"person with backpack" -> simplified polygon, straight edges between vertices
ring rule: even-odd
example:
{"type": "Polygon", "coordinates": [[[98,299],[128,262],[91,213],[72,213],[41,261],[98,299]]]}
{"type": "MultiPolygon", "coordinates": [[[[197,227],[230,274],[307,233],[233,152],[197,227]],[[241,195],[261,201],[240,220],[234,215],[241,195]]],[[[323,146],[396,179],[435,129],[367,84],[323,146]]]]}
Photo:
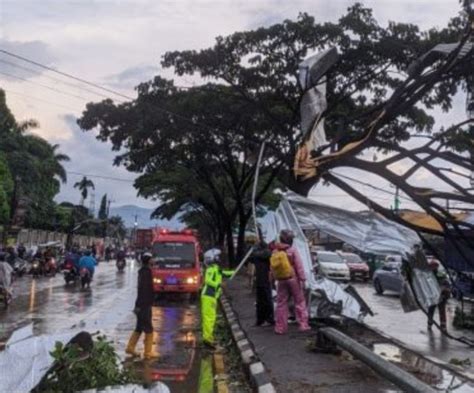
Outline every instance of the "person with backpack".
{"type": "Polygon", "coordinates": [[[273,277],[277,283],[277,299],[275,329],[275,334],[286,334],[288,329],[289,300],[291,295],[294,302],[296,318],[299,326],[299,331],[306,331],[310,330],[308,322],[308,313],[304,295],[304,291],[306,279],[301,259],[297,249],[292,246],[294,237],[293,231],[283,229],[280,233],[280,242],[273,245],[273,252],[270,261],[271,272],[273,277]]]}

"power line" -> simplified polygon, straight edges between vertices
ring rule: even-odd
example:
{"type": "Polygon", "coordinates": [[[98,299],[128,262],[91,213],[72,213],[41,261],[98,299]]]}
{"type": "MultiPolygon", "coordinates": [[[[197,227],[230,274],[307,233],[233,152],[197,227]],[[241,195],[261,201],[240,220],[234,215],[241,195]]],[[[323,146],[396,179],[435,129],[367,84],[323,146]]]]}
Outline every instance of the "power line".
{"type": "MultiPolygon", "coordinates": [[[[109,96],[76,84],[45,74],[39,74],[43,77],[45,77],[53,81],[61,83],[84,91],[104,98],[110,98],[109,96]]],[[[36,74],[38,70],[20,65],[19,64],[2,59],[0,59],[0,63],[3,63],[11,67],[17,68],[26,71],[36,74]]],[[[122,100],[116,99],[120,102],[125,102],[122,100]]]]}
{"type": "Polygon", "coordinates": [[[27,98],[33,100],[46,103],[50,105],[61,107],[68,110],[76,111],[79,109],[62,105],[55,102],[32,96],[27,94],[14,91],[7,89],[3,88],[0,88],[9,94],[10,94],[22,96],[27,98]]]}
{"type": "Polygon", "coordinates": [[[75,95],[50,86],[37,82],[28,79],[23,77],[16,76],[16,75],[0,71],[0,75],[4,75],[8,77],[16,79],[45,88],[55,92],[69,96],[70,96],[77,99],[88,101],[88,99],[84,97],[75,95]]]}
{"type": "MultiPolygon", "coordinates": [[[[352,181],[379,191],[390,195],[393,196],[392,192],[365,182],[355,179],[349,176],[343,175],[339,173],[333,173],[336,175],[340,177],[345,178],[348,180],[352,181]]],[[[410,202],[413,202],[410,198],[402,196],[399,196],[400,199],[404,199],[410,202]]]]}
{"type": "Polygon", "coordinates": [[[38,62],[16,54],[0,48],[0,52],[23,61],[34,65],[41,68],[49,71],[63,76],[77,81],[96,88],[107,92],[127,99],[128,100],[133,100],[134,98],[108,88],[102,86],[84,79],[65,72],[60,71],[56,69],[38,62]]]}
{"type": "MultiPolygon", "coordinates": [[[[6,50],[0,48],[0,53],[7,55],[34,65],[38,67],[85,84],[107,92],[132,101],[136,99],[111,89],[102,86],[96,83],[88,81],[84,79],[48,66],[38,62],[16,54],[6,50]]],[[[154,109],[170,115],[176,118],[179,118],[192,124],[193,126],[198,127],[205,129],[213,130],[214,128],[203,123],[198,123],[191,119],[185,116],[176,113],[158,106],[144,102],[154,109]]]]}
{"type": "Polygon", "coordinates": [[[79,172],[73,171],[66,171],[67,174],[82,176],[84,176],[94,178],[99,178],[109,180],[124,182],[130,183],[134,183],[134,180],[130,180],[121,178],[112,177],[100,175],[91,174],[87,174],[79,172]]]}

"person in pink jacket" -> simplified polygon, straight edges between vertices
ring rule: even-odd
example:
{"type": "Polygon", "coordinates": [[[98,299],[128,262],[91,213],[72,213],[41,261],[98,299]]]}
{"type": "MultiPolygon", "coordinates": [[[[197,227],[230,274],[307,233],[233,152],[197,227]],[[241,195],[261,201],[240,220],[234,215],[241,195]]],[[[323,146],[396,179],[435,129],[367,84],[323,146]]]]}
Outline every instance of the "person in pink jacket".
{"type": "Polygon", "coordinates": [[[275,334],[286,334],[288,328],[289,298],[292,297],[295,305],[295,312],[300,331],[306,331],[310,330],[308,322],[308,312],[304,295],[304,291],[306,278],[301,259],[297,249],[292,246],[294,237],[292,231],[286,230],[280,231],[280,242],[273,245],[273,251],[285,251],[288,256],[294,272],[294,276],[288,279],[277,281],[277,304],[276,309],[275,334]]]}

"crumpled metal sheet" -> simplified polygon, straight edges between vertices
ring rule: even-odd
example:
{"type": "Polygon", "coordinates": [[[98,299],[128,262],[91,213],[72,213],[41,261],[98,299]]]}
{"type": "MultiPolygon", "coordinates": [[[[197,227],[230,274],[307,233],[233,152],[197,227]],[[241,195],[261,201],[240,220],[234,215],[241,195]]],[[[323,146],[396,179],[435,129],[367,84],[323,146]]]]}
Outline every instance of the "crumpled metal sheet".
{"type": "MultiPolygon", "coordinates": [[[[316,281],[314,291],[321,293],[331,304],[340,304],[341,307],[340,314],[346,317],[357,320],[361,320],[363,316],[362,314],[360,305],[355,298],[345,292],[341,286],[333,281],[323,277],[319,277],[316,281]]],[[[320,312],[319,308],[325,303],[317,301],[315,307],[311,306],[311,316],[321,318],[328,317],[324,315],[324,311],[320,312]]],[[[309,304],[314,304],[311,300],[309,304]]]]}
{"type": "MultiPolygon", "coordinates": [[[[291,192],[287,192],[283,196],[282,201],[275,212],[269,212],[260,220],[265,239],[268,243],[277,239],[281,229],[290,229],[295,233],[294,245],[300,253],[309,288],[314,292],[323,292],[331,303],[335,304],[339,302],[343,305],[341,314],[347,317],[359,320],[363,317],[362,307],[353,296],[344,291],[340,285],[328,279],[316,279],[313,270],[311,256],[307,240],[301,228],[308,227],[319,229],[363,251],[378,254],[405,254],[413,251],[414,245],[420,242],[418,235],[414,232],[379,215],[372,212],[353,212],[324,205],[291,192]]],[[[431,283],[422,282],[423,277],[419,277],[420,296],[428,292],[427,287],[431,283]]],[[[313,318],[317,316],[317,304],[314,308],[310,297],[310,313],[313,318]]]]}
{"type": "Polygon", "coordinates": [[[299,82],[304,92],[300,105],[301,129],[303,135],[307,136],[308,150],[310,151],[327,144],[324,126],[324,119],[321,118],[322,113],[326,110],[327,106],[326,95],[326,83],[323,76],[332,65],[337,61],[338,56],[336,48],[330,48],[305,59],[299,66],[299,82]]]}
{"type": "Polygon", "coordinates": [[[372,211],[354,212],[322,204],[289,191],[285,196],[285,200],[290,204],[302,227],[318,229],[351,245],[361,251],[377,254],[399,254],[404,255],[412,252],[414,246],[420,243],[420,239],[415,232],[392,221],[388,220],[382,216],[372,211]]]}
{"type": "Polygon", "coordinates": [[[441,291],[439,284],[435,276],[431,270],[422,270],[416,268],[412,270],[412,284],[415,295],[422,308],[427,311],[430,306],[437,305],[440,299],[441,291]]]}
{"type": "Polygon", "coordinates": [[[283,229],[291,229],[295,236],[293,245],[298,251],[301,257],[308,287],[311,291],[308,306],[311,317],[319,317],[318,312],[318,305],[321,305],[315,292],[319,292],[324,294],[328,301],[334,304],[341,302],[342,305],[341,314],[347,317],[359,320],[363,317],[361,307],[357,301],[350,295],[344,291],[340,285],[330,280],[323,278],[316,278],[312,270],[312,262],[309,247],[305,236],[300,226],[298,218],[295,214],[289,200],[284,197],[279,206],[275,212],[268,212],[267,215],[260,220],[264,237],[267,243],[278,239],[279,232],[283,229]]]}

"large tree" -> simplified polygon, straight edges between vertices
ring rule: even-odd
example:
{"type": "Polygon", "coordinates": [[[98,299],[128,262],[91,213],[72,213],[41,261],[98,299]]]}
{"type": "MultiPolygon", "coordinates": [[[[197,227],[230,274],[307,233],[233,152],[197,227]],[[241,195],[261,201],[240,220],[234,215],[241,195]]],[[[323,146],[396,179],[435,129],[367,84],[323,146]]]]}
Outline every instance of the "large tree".
{"type": "Polygon", "coordinates": [[[21,123],[17,122],[7,106],[5,94],[0,88],[0,152],[11,176],[13,187],[8,193],[9,216],[8,221],[9,225],[13,224],[20,225],[26,220],[26,224],[40,228],[51,228],[51,218],[54,214],[54,204],[53,199],[60,190],[60,183],[66,181],[66,174],[62,163],[70,159],[67,156],[58,152],[58,145],[52,145],[45,140],[29,132],[33,128],[37,126],[37,122],[30,120],[21,123]]]}
{"type": "MultiPolygon", "coordinates": [[[[411,62],[437,43],[457,39],[462,25],[462,18],[454,18],[446,29],[422,31],[415,25],[391,22],[388,26],[379,26],[370,10],[356,3],[336,22],[316,23],[313,17],[302,13],[296,21],[288,20],[265,28],[235,33],[227,37],[218,37],[214,46],[205,50],[170,52],[164,56],[162,66],[173,68],[178,76],[197,74],[210,82],[202,86],[180,91],[172,82],[158,78],[137,87],[138,98],[131,102],[116,105],[110,100],[88,105],[78,124],[85,130],[98,130],[98,140],[111,140],[114,150],[125,149],[126,153],[118,156],[115,162],[143,175],[135,182],[140,194],[166,202],[155,212],[163,216],[171,215],[183,208],[193,220],[219,228],[217,238],[226,237],[232,255],[232,232],[235,222],[239,229],[238,255],[242,254],[245,229],[250,217],[250,196],[257,152],[262,141],[267,142],[257,203],[276,185],[275,179],[290,187],[298,187],[292,174],[293,160],[302,136],[299,130],[299,106],[303,92],[298,83],[298,65],[310,53],[336,46],[340,55],[336,65],[332,67],[327,77],[328,107],[325,114],[328,134],[336,149],[360,137],[367,120],[402,82],[398,75],[405,72],[411,62]]],[[[436,90],[420,100],[420,105],[407,106],[379,132],[382,140],[394,146],[410,137],[408,130],[430,133],[435,122],[425,109],[437,106],[448,111],[458,85],[447,81],[436,90]]]]}
{"type": "MultiPolygon", "coordinates": [[[[342,146],[362,136],[368,118],[389,98],[392,90],[404,83],[399,74],[405,74],[409,65],[437,43],[456,41],[464,25],[461,17],[453,18],[446,28],[421,31],[418,26],[401,22],[391,22],[386,26],[381,26],[374,18],[371,10],[355,3],[337,22],[316,23],[313,17],[305,13],[301,14],[296,21],[288,20],[278,24],[250,31],[238,32],[226,37],[218,37],[213,47],[198,51],[193,50],[170,52],[165,55],[162,66],[173,67],[178,76],[197,74],[206,79],[230,86],[231,91],[259,110],[260,115],[271,125],[273,131],[267,142],[272,154],[284,160],[287,177],[282,179],[291,187],[296,187],[292,171],[294,155],[303,135],[299,132],[300,118],[300,103],[303,91],[298,83],[298,66],[308,55],[333,47],[337,48],[339,55],[338,61],[327,74],[327,91],[328,107],[324,114],[326,121],[326,131],[335,144],[342,146]]],[[[431,93],[413,105],[405,107],[401,113],[385,126],[379,135],[391,144],[395,145],[410,138],[409,130],[428,133],[432,131],[434,121],[425,108],[441,107],[444,111],[450,109],[453,97],[460,85],[448,80],[431,93]]],[[[266,136],[256,133],[251,138],[256,141],[262,141],[266,136]]]]}

